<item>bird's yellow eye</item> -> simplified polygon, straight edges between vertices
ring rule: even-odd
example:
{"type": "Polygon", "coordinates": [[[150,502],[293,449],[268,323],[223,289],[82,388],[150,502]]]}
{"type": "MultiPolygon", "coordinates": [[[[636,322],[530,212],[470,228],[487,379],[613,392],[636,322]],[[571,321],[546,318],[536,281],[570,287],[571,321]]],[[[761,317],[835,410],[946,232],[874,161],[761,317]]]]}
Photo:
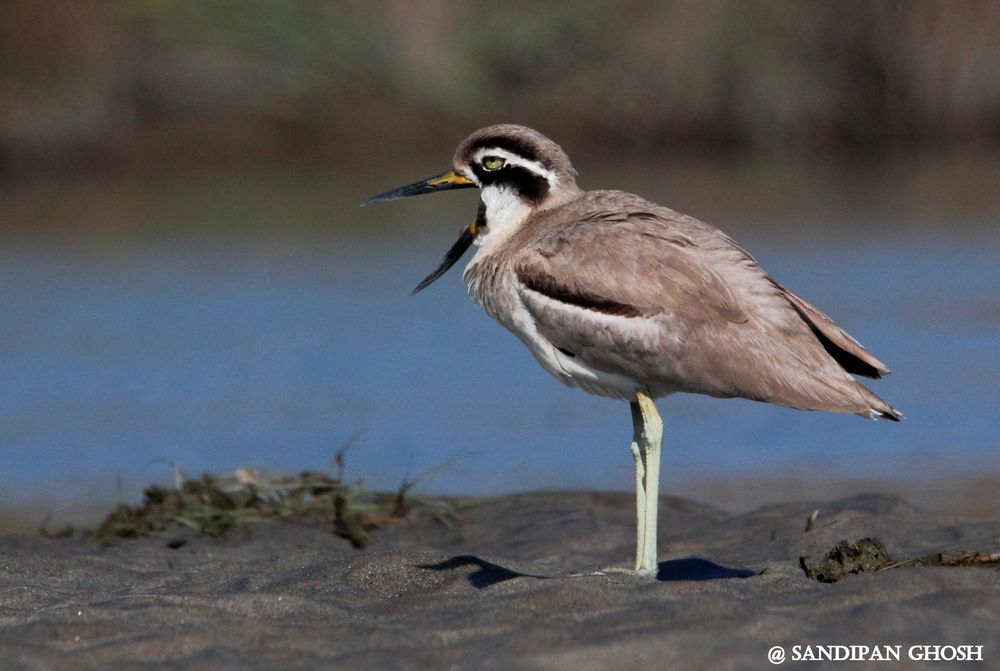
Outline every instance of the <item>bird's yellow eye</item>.
{"type": "Polygon", "coordinates": [[[504,166],[506,162],[505,159],[495,156],[485,156],[482,160],[482,164],[485,169],[491,171],[498,170],[504,166]]]}

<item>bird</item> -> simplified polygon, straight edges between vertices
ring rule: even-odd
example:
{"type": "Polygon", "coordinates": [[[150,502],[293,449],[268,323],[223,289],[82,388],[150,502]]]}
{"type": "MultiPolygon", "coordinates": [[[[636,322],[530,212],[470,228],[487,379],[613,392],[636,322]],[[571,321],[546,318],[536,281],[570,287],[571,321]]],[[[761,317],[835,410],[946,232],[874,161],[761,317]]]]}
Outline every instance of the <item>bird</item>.
{"type": "Polygon", "coordinates": [[[576,183],[577,174],[563,148],[540,132],[521,125],[499,124],[476,130],[458,146],[448,172],[372,197],[365,205],[450,189],[479,188],[480,201],[477,213],[435,270],[414,289],[415,294],[442,276],[474,244],[477,248],[463,273],[471,299],[524,343],[545,370],[567,386],[629,403],[634,432],[630,447],[636,471],[636,547],[634,567],[618,569],[637,576],[657,576],[657,520],[663,424],[654,401],[679,392],[748,399],[804,410],[851,413],[870,419],[902,420],[903,415],[856,380],[855,375],[878,379],[890,370],[817,308],[770,277],[740,244],[715,227],[634,194],[612,190],[583,191],[576,183]]]}

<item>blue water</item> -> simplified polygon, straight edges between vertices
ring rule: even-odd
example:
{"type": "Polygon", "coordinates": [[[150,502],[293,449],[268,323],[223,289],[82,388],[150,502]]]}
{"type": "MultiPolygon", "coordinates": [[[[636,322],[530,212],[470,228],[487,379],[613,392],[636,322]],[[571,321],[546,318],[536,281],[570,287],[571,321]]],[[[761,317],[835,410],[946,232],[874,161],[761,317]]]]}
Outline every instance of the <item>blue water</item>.
{"type": "MultiPolygon", "coordinates": [[[[427,492],[489,494],[548,487],[629,488],[632,484],[629,411],[626,405],[564,388],[546,375],[518,341],[483,314],[466,297],[458,268],[417,297],[408,290],[436,264],[462,222],[437,224],[429,220],[375,237],[352,234],[266,236],[188,235],[80,244],[54,236],[12,239],[0,248],[0,503],[112,496],[119,476],[130,495],[145,483],[169,478],[168,460],[190,474],[248,467],[287,471],[327,467],[336,450],[357,435],[357,445],[348,457],[348,473],[375,487],[392,487],[457,455],[467,455],[426,483],[427,492]]],[[[778,280],[821,307],[893,369],[895,374],[870,386],[908,415],[902,424],[787,410],[750,402],[678,396],[659,402],[666,421],[665,472],[673,479],[808,473],[900,479],[980,472],[1000,466],[1000,220],[956,236],[943,229],[904,234],[880,221],[836,233],[836,217],[828,227],[731,230],[778,280]]]]}

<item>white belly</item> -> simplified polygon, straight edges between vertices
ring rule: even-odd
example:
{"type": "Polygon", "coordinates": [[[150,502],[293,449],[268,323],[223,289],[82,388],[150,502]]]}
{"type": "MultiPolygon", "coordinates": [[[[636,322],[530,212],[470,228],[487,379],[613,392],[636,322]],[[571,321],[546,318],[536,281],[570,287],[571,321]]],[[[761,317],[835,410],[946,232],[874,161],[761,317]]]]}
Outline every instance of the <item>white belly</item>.
{"type": "Polygon", "coordinates": [[[513,333],[526,345],[543,368],[561,382],[571,387],[579,388],[591,394],[633,401],[636,397],[636,391],[642,387],[634,380],[625,376],[595,369],[573,357],[565,355],[538,331],[534,321],[518,294],[513,278],[504,272],[487,286],[481,285],[474,267],[485,259],[482,247],[466,268],[465,275],[469,283],[470,296],[502,325],[513,333]]]}

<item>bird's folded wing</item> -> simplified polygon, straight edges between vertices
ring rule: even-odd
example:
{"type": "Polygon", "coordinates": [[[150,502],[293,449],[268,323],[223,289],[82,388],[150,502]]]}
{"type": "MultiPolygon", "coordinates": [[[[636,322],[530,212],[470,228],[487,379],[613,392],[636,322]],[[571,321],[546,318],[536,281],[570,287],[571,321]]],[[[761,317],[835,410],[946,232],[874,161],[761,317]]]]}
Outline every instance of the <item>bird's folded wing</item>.
{"type": "MultiPolygon", "coordinates": [[[[788,314],[779,318],[800,323],[798,316],[745,252],[733,246],[714,229],[689,228],[667,216],[642,212],[589,213],[578,220],[541,233],[512,260],[520,297],[538,331],[560,351],[593,368],[644,380],[654,370],[665,380],[684,381],[683,368],[690,365],[700,368],[697,377],[708,376],[715,366],[710,360],[732,359],[726,352],[739,352],[736,341],[749,327],[753,316],[738,281],[744,279],[766,287],[788,314]],[[733,277],[724,276],[727,269],[736,273],[733,277]]],[[[728,382],[716,395],[735,395],[735,385],[728,382]]]]}
{"type": "Polygon", "coordinates": [[[649,211],[608,211],[583,213],[570,223],[544,228],[512,261],[522,301],[538,329],[555,346],[600,369],[637,376],[651,370],[668,371],[670,379],[706,378],[694,386],[707,389],[718,380],[726,381],[718,395],[730,388],[747,397],[768,397],[769,391],[756,391],[744,377],[752,371],[773,388],[795,384],[797,371],[809,370],[817,380],[845,384],[844,372],[875,376],[888,370],[816,308],[772,281],[747,252],[719,230],[666,209],[649,211]]]}
{"type": "Polygon", "coordinates": [[[523,287],[569,306],[620,317],[646,317],[666,313],[692,321],[717,321],[746,322],[750,317],[730,282],[716,267],[721,263],[739,264],[743,259],[756,266],[742,250],[724,249],[707,249],[670,220],[647,213],[606,213],[595,214],[541,234],[515,260],[514,273],[523,287]]]}

